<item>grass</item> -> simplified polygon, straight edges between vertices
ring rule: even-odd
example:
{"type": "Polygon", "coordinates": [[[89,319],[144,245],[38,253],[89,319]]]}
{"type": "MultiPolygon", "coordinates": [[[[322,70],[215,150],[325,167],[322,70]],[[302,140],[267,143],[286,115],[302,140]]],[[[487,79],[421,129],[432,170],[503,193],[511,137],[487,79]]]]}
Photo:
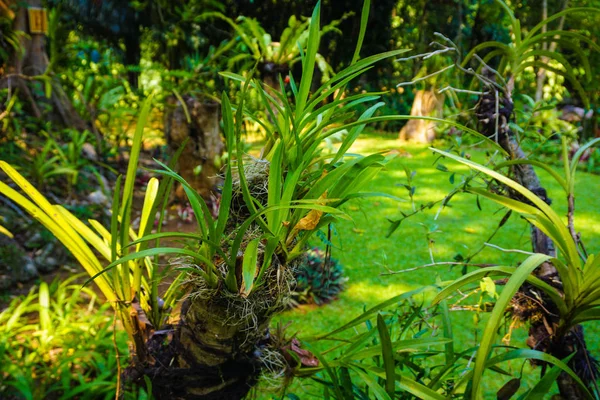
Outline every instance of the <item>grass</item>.
{"type": "MultiPolygon", "coordinates": [[[[483,245],[506,212],[490,202],[481,201],[482,212],[478,209],[474,195],[460,194],[453,198],[448,208],[444,209],[436,221],[437,206],[409,219],[390,237],[385,238],[390,224],[386,218],[395,219],[412,210],[410,202],[397,202],[383,198],[356,201],[345,206],[345,211],[352,217],[352,221],[341,221],[335,226],[332,256],[338,258],[344,267],[349,280],[346,289],[334,303],[320,307],[307,306],[286,312],[276,318],[274,323],[290,323],[288,334],[295,333],[303,340],[333,330],[359,314],[365,309],[403,292],[425,285],[434,284],[438,277],[442,280],[454,279],[460,275],[460,267],[441,266],[418,269],[411,272],[383,275],[391,271],[400,271],[431,263],[430,244],[426,232],[438,231],[432,235],[431,251],[436,262],[452,261],[457,254],[466,255],[483,245]]],[[[392,151],[402,154],[371,182],[366,191],[386,192],[408,200],[408,192],[401,184],[407,182],[403,166],[417,172],[412,185],[417,187],[414,196],[416,205],[442,199],[453,187],[449,180],[452,171],[456,173],[456,182],[460,182],[458,175],[467,172],[467,168],[448,161],[443,162],[450,172],[443,172],[435,168],[434,162],[436,158],[426,146],[405,144],[395,139],[365,134],[350,151],[364,154],[379,151],[392,151]]],[[[593,188],[599,185],[600,177],[580,172],[576,189],[577,209],[575,226],[582,235],[589,253],[600,251],[600,221],[596,212],[597,202],[593,188]]],[[[513,214],[491,242],[501,248],[531,250],[528,223],[513,214]]],[[[475,324],[472,312],[453,312],[452,317],[455,339],[460,349],[477,344],[477,336],[485,326],[485,318],[475,324]]],[[[514,265],[525,258],[524,254],[508,253],[486,247],[473,262],[514,265]]],[[[560,188],[546,173],[540,173],[540,178],[560,215],[566,215],[566,201],[560,188]]],[[[595,324],[587,328],[586,338],[592,351],[598,355],[600,344],[593,334],[595,324]]],[[[519,333],[513,335],[512,345],[525,346],[526,329],[521,329],[519,333]]],[[[507,379],[500,381],[488,384],[487,396],[495,397],[495,392],[507,379]]],[[[469,152],[473,160],[481,162],[485,160],[484,150],[476,149],[469,152]]],[[[302,392],[309,389],[296,384],[291,390],[303,398],[302,392]]],[[[522,365],[520,361],[510,366],[518,372],[522,365]]],[[[539,376],[539,369],[531,376],[539,376]]]]}

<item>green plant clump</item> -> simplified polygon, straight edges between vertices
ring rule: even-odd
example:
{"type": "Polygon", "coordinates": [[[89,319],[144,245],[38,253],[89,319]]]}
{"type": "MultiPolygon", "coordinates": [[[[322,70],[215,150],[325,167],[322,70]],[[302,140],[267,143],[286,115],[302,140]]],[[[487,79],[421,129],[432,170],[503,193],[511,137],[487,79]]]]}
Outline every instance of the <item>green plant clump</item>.
{"type": "Polygon", "coordinates": [[[343,267],[338,260],[327,256],[326,252],[316,247],[308,250],[302,258],[302,261],[295,274],[296,282],[296,286],[292,295],[293,303],[296,306],[300,304],[309,304],[313,303],[319,305],[328,303],[336,299],[338,295],[344,288],[344,286],[348,279],[344,275],[343,267]]]}

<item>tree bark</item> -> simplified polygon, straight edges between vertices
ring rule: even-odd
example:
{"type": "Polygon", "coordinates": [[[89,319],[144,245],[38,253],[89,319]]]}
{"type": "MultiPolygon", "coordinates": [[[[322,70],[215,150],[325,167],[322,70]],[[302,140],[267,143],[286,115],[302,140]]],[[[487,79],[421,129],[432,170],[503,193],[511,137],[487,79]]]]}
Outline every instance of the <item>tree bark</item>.
{"type": "MultiPolygon", "coordinates": [[[[410,116],[441,116],[444,100],[444,94],[436,94],[434,90],[419,90],[416,93],[411,110],[410,116]]],[[[410,119],[407,123],[400,131],[399,136],[401,140],[408,140],[420,143],[431,143],[435,138],[435,123],[420,119],[410,119]]]]}
{"type": "MultiPolygon", "coordinates": [[[[172,151],[176,151],[187,138],[189,140],[178,160],[178,167],[179,173],[206,201],[211,201],[211,194],[215,193],[216,187],[220,181],[219,174],[221,156],[224,150],[224,145],[220,134],[219,115],[219,104],[211,102],[202,102],[190,95],[182,96],[183,104],[174,95],[167,100],[165,114],[165,135],[172,151]]],[[[183,189],[180,185],[174,192],[178,199],[186,198],[183,189]]]]}
{"type": "MultiPolygon", "coordinates": [[[[29,36],[25,35],[21,35],[19,39],[21,52],[15,52],[10,56],[6,66],[6,78],[0,81],[0,88],[18,89],[30,104],[32,114],[37,118],[41,118],[42,114],[25,80],[21,79],[19,75],[31,76],[45,73],[48,62],[45,51],[45,36],[41,34],[30,34],[29,36]]],[[[27,7],[19,7],[15,15],[13,22],[13,31],[22,32],[28,33],[28,22],[27,7]]],[[[29,0],[26,6],[41,7],[41,0],[29,0]]],[[[41,84],[37,82],[32,83],[41,89],[41,84]]]]}
{"type": "Polygon", "coordinates": [[[222,301],[216,297],[210,300],[200,299],[187,299],[182,306],[180,321],[175,325],[154,333],[146,344],[151,358],[149,362],[132,366],[125,373],[126,380],[139,381],[143,386],[143,376],[149,377],[152,382],[153,395],[159,400],[193,399],[210,400],[243,398],[257,381],[260,373],[260,364],[259,355],[260,342],[268,338],[267,327],[269,319],[263,319],[255,329],[246,331],[238,325],[227,320],[230,310],[226,301],[222,301]]]}
{"type": "MultiPolygon", "coordinates": [[[[148,357],[142,362],[133,361],[132,365],[124,372],[124,381],[132,381],[144,385],[144,377],[151,379],[153,395],[160,400],[196,399],[201,400],[234,400],[244,398],[260,377],[265,360],[273,360],[276,356],[282,363],[284,359],[271,338],[268,329],[271,317],[285,307],[290,291],[291,274],[280,256],[275,255],[271,266],[265,276],[265,284],[253,291],[246,297],[237,293],[232,293],[221,287],[214,289],[207,288],[200,280],[195,280],[187,286],[189,294],[182,304],[178,321],[148,335],[150,339],[146,343],[148,357]]],[[[263,255],[259,253],[259,262],[263,255]]]]}
{"type": "Polygon", "coordinates": [[[48,63],[48,59],[46,53],[46,38],[44,34],[36,33],[29,33],[29,28],[27,7],[42,7],[42,0],[27,0],[26,7],[20,7],[17,12],[13,24],[13,30],[28,33],[28,37],[24,35],[20,37],[20,41],[23,51],[23,55],[13,54],[9,66],[9,73],[23,74],[29,76],[33,76],[43,74],[46,70],[48,63]]]}

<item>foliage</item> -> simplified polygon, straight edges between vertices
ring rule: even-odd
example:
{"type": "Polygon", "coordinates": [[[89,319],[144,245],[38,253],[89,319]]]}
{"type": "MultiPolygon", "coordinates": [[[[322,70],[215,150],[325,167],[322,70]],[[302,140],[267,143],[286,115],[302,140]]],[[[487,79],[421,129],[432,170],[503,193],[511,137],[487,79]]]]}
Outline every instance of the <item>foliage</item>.
{"type": "Polygon", "coordinates": [[[113,317],[107,314],[110,305],[106,304],[98,308],[98,297],[91,289],[83,288],[75,282],[81,275],[48,284],[43,282],[32,288],[26,297],[14,299],[0,315],[0,396],[10,398],[16,396],[27,399],[45,398],[49,399],[92,398],[110,398],[116,389],[117,360],[114,349],[117,344],[121,353],[126,353],[127,349],[122,335],[112,331],[113,317]]]}
{"type": "MultiPolygon", "coordinates": [[[[357,196],[365,196],[357,192],[389,161],[383,155],[345,157],[345,152],[365,126],[360,121],[366,119],[378,106],[372,106],[357,122],[345,122],[354,115],[350,112],[353,106],[377,98],[366,93],[337,101],[328,105],[321,105],[320,101],[369,68],[376,62],[403,52],[397,51],[357,61],[361,40],[356,53],[355,64],[335,75],[313,95],[309,94],[320,36],[318,6],[311,20],[306,52],[303,58],[303,80],[294,89],[295,105],[291,105],[281,93],[276,101],[257,81],[245,80],[244,88],[251,85],[257,88],[265,104],[271,103],[279,108],[276,126],[267,131],[269,140],[264,153],[269,172],[267,177],[268,195],[265,204],[253,198],[248,183],[241,137],[243,116],[254,117],[242,104],[232,108],[226,95],[222,97],[224,128],[230,152],[236,155],[236,181],[250,215],[236,220],[230,211],[233,195],[233,162],[228,163],[219,212],[214,218],[203,199],[168,166],[156,172],[166,176],[161,183],[153,177],[147,186],[139,230],[135,233],[131,226],[131,212],[135,179],[144,127],[150,113],[151,97],[144,103],[137,125],[125,180],[117,179],[112,202],[112,219],[109,230],[93,219],[89,221],[94,231],[62,207],[53,205],[5,161],[0,166],[9,177],[32,201],[1,181],[0,192],[34,216],[62,242],[82,265],[117,313],[138,355],[144,352],[144,328],[140,324],[147,320],[152,326],[161,327],[182,294],[180,284],[186,273],[194,276],[210,289],[225,288],[231,293],[245,297],[258,288],[267,284],[271,271],[299,256],[311,234],[334,219],[340,205],[357,196]],[[160,233],[150,234],[157,210],[163,215],[173,179],[182,184],[192,206],[200,234],[160,233]],[[163,299],[159,299],[158,286],[163,276],[157,267],[158,255],[173,254],[190,258],[195,263],[182,270],[166,291],[163,299]],[[319,143],[336,132],[325,129],[334,124],[341,130],[348,126],[349,132],[338,153],[322,158],[319,143]],[[181,237],[197,240],[198,246],[193,249],[162,247],[148,248],[149,242],[167,237],[181,237]],[[243,260],[238,263],[238,253],[243,248],[243,260]],[[259,248],[264,246],[265,254],[259,259],[259,248]],[[226,230],[233,222],[233,233],[226,230]],[[107,260],[102,263],[96,254],[107,260]],[[234,122],[233,109],[237,114],[234,122]]],[[[238,80],[238,76],[227,74],[228,78],[238,80]]]]}
{"type": "MultiPolygon", "coordinates": [[[[208,19],[213,18],[218,18],[225,21],[235,30],[241,41],[241,45],[236,47],[239,53],[229,58],[227,65],[228,70],[237,70],[242,71],[247,70],[257,63],[264,65],[264,73],[277,73],[279,68],[285,70],[290,68],[301,59],[301,53],[307,48],[309,37],[309,30],[310,18],[300,22],[294,15],[289,18],[288,27],[283,30],[279,41],[273,41],[271,35],[266,32],[256,19],[239,16],[238,23],[218,12],[210,12],[203,14],[202,18],[208,19]]],[[[327,81],[333,71],[321,54],[316,53],[316,64],[323,74],[322,81],[327,81]]],[[[340,21],[334,21],[320,29],[321,36],[331,31],[341,33],[336,27],[340,21]]],[[[219,49],[214,56],[220,56],[236,44],[236,40],[231,40],[229,44],[219,49]]]]}
{"type": "MultiPolygon", "coordinates": [[[[72,252],[115,309],[136,348],[143,346],[139,323],[147,321],[155,328],[163,327],[180,296],[181,281],[204,282],[211,291],[247,298],[270,284],[269,277],[286,264],[297,262],[312,234],[344,215],[341,208],[349,200],[374,195],[360,192],[393,158],[378,154],[365,157],[346,153],[368,122],[386,129],[396,129],[406,116],[387,117],[407,109],[410,95],[380,97],[398,76],[425,76],[434,65],[395,63],[393,72],[381,69],[378,63],[400,56],[402,49],[360,59],[361,45],[369,21],[363,12],[357,46],[349,66],[335,75],[325,61],[332,46],[319,40],[328,30],[337,31],[339,20],[321,29],[319,7],[310,19],[290,18],[277,43],[271,38],[272,26],[251,18],[229,19],[221,3],[212,1],[168,2],[160,0],[123,3],[70,1],[64,7],[81,8],[85,29],[118,31],[107,42],[91,40],[79,29],[72,28],[65,51],[57,39],[57,8],[51,16],[51,65],[68,90],[77,112],[92,122],[88,131],[56,130],[49,121],[32,121],[24,104],[13,95],[0,106],[0,128],[10,136],[2,143],[1,168],[31,201],[16,191],[13,184],[0,183],[0,192],[41,220],[72,252]],[[133,230],[131,214],[142,133],[150,114],[151,102],[139,103],[144,93],[124,78],[141,70],[146,91],[155,85],[152,63],[158,61],[171,69],[159,72],[164,95],[203,91],[212,95],[226,89],[221,98],[230,162],[226,168],[219,213],[214,217],[206,204],[172,169],[173,164],[154,171],[162,180],[152,179],[146,188],[140,227],[133,230]],[[49,195],[63,189],[63,180],[73,187],[84,170],[94,173],[95,168],[80,156],[84,143],[94,142],[104,162],[108,146],[115,155],[139,112],[127,176],[116,181],[110,227],[92,219],[89,226],[65,207],[50,204],[32,185],[49,195]],[[159,232],[172,182],[182,182],[196,217],[198,233],[159,232]],[[248,71],[258,62],[302,66],[302,79],[297,82],[297,71],[291,72],[288,83],[278,82],[288,92],[274,93],[248,71]],[[242,137],[246,121],[254,124],[266,132],[266,143],[259,161],[248,156],[242,137]],[[210,44],[202,20],[215,17],[235,28],[237,39],[210,44]],[[169,267],[180,268],[166,293],[159,295],[158,286],[168,272],[157,269],[160,255],[183,256],[169,267]],[[127,68],[134,48],[141,35],[146,54],[139,67],[127,68]],[[187,248],[163,247],[161,239],[188,238],[187,248]],[[242,74],[218,73],[225,54],[233,54],[226,68],[244,70],[242,74]],[[324,70],[329,79],[317,88],[312,80],[316,66],[324,70]],[[342,140],[333,153],[322,148],[334,138],[342,140]],[[351,83],[367,73],[380,79],[351,83]],[[207,6],[220,11],[199,17],[207,6]],[[41,132],[47,132],[48,143],[41,145],[39,138],[41,132]],[[112,27],[105,16],[119,17],[112,27]],[[158,211],[159,230],[152,233],[158,211]]],[[[533,255],[518,268],[496,267],[476,271],[444,289],[436,301],[463,284],[479,284],[483,274],[511,276],[498,299],[475,362],[475,369],[461,376],[475,350],[451,350],[446,306],[426,307],[406,296],[394,311],[375,310],[362,320],[335,332],[336,346],[322,358],[327,364],[310,372],[333,398],[408,397],[460,396],[464,390],[479,390],[484,370],[511,358],[539,358],[557,365],[528,396],[539,395],[565,365],[541,353],[512,348],[506,355],[495,344],[498,325],[513,292],[526,280],[555,300],[562,317],[559,331],[585,320],[598,319],[595,288],[597,263],[583,248],[551,208],[511,200],[493,191],[477,176],[470,176],[454,194],[467,190],[507,206],[545,229],[560,246],[561,258],[550,260],[559,267],[566,295],[528,275],[544,258],[533,255]],[[350,328],[360,331],[354,345],[336,335],[349,335],[350,328]]],[[[587,35],[568,30],[541,32],[543,26],[563,16],[596,9],[572,9],[556,15],[527,31],[502,2],[512,27],[515,43],[484,42],[465,58],[462,66],[467,68],[476,51],[489,50],[482,60],[491,63],[498,57],[499,73],[526,74],[539,67],[565,77],[584,99],[589,88],[578,80],[591,77],[594,66],[587,58],[587,49],[599,49],[587,35]],[[541,44],[554,40],[560,43],[561,52],[546,51],[541,44]]],[[[567,153],[550,139],[558,131],[575,137],[574,126],[561,122],[553,104],[535,104],[523,95],[527,107],[517,107],[522,121],[512,128],[523,138],[536,138],[555,153],[567,153]]],[[[377,7],[396,8],[397,42],[423,46],[429,27],[398,18],[444,20],[445,13],[430,14],[441,4],[437,2],[378,3],[377,7]]],[[[460,14],[448,23],[464,45],[483,10],[460,1],[450,4],[460,14]]],[[[0,22],[0,56],[16,51],[18,36],[13,36],[4,18],[0,22]]],[[[565,178],[539,163],[572,197],[576,166],[565,161],[565,178]]],[[[501,12],[486,37],[509,39],[501,12]]],[[[528,193],[486,170],[464,162],[527,197],[528,193]]],[[[430,251],[437,228],[426,227],[430,251]]],[[[519,17],[535,19],[526,3],[519,17]]],[[[589,158],[588,168],[596,167],[597,151],[589,158]]],[[[356,39],[351,30],[338,42],[356,39]]],[[[501,82],[499,89],[511,91],[511,83],[501,82]]],[[[390,15],[371,15],[379,23],[390,15]]],[[[409,177],[408,192],[413,201],[414,190],[409,177]]]]}
{"type": "Polygon", "coordinates": [[[579,80],[583,77],[589,82],[592,76],[588,58],[581,48],[584,43],[595,51],[600,51],[600,46],[582,33],[563,30],[554,30],[544,31],[544,27],[565,15],[573,13],[598,13],[599,9],[591,7],[570,8],[555,14],[542,21],[525,33],[521,27],[521,23],[516,17],[508,5],[501,0],[496,0],[504,9],[510,20],[514,40],[508,44],[497,41],[489,41],[478,44],[472,48],[462,62],[462,68],[467,67],[477,53],[488,48],[489,52],[482,57],[477,69],[481,68],[495,57],[501,58],[495,72],[500,79],[510,74],[513,78],[521,74],[528,68],[534,67],[543,69],[565,77],[573,86],[587,107],[589,98],[579,80]],[[540,48],[540,44],[557,41],[561,47],[574,53],[584,73],[580,74],[572,65],[562,53],[540,48]]]}
{"type": "MultiPolygon", "coordinates": [[[[379,155],[343,158],[345,151],[356,138],[364,126],[360,124],[352,129],[338,153],[332,157],[322,158],[319,143],[335,132],[326,130],[329,124],[341,122],[352,115],[347,112],[356,104],[374,99],[370,94],[363,94],[322,106],[318,103],[378,60],[397,54],[401,51],[380,55],[363,60],[335,75],[313,95],[309,96],[311,77],[314,70],[320,34],[318,8],[316,8],[311,21],[307,50],[302,62],[304,75],[298,87],[294,89],[295,105],[289,103],[283,94],[269,94],[259,82],[229,73],[222,73],[227,77],[244,83],[244,88],[253,87],[258,91],[266,109],[276,106],[277,114],[275,127],[258,118],[241,104],[233,108],[236,112],[235,122],[227,95],[222,98],[224,126],[228,149],[236,156],[236,186],[238,190],[234,191],[233,163],[228,163],[218,217],[212,218],[203,199],[178,176],[170,170],[156,171],[179,181],[183,185],[194,212],[201,235],[169,233],[147,236],[144,241],[168,236],[196,238],[201,242],[199,250],[180,252],[202,263],[203,267],[195,270],[210,288],[217,288],[223,283],[229,291],[248,296],[253,289],[264,285],[275,256],[281,262],[289,262],[299,256],[312,233],[333,220],[339,212],[336,208],[353,197],[362,196],[357,193],[365,183],[386,164],[386,157],[379,155]],[[263,151],[265,160],[251,161],[244,156],[241,136],[243,115],[266,128],[268,140],[263,151]],[[249,168],[256,169],[260,164],[268,166],[268,175],[262,177],[262,184],[268,187],[266,199],[255,198],[257,183],[250,187],[249,168]],[[230,206],[236,193],[242,197],[249,214],[240,216],[230,206]],[[225,229],[231,221],[235,225],[231,244],[225,242],[229,234],[225,229]],[[259,245],[265,245],[265,253],[261,265],[257,265],[259,245]],[[242,266],[238,262],[238,251],[245,247],[242,266]],[[212,262],[218,254],[224,265],[220,266],[212,262]],[[260,233],[256,233],[251,227],[257,227],[260,233]]],[[[158,247],[155,251],[176,252],[176,250],[158,247]]],[[[369,110],[359,120],[370,114],[369,110]]]]}
{"type": "MultiPolygon", "coordinates": [[[[121,199],[121,177],[117,181],[113,199],[112,220],[108,230],[97,221],[89,220],[95,232],[63,207],[50,204],[46,198],[29,184],[18,172],[5,162],[0,162],[0,166],[9,177],[31,198],[32,202],[4,183],[0,182],[0,192],[32,214],[62,242],[84,268],[90,276],[100,275],[103,269],[102,263],[96,253],[110,263],[126,252],[130,245],[130,241],[135,240],[153,227],[154,217],[162,199],[167,198],[168,178],[159,189],[159,183],[155,178],[149,182],[144,203],[139,230],[135,234],[131,225],[131,205],[143,130],[150,111],[151,98],[145,102],[138,122],[127,175],[123,186],[121,199]]],[[[164,323],[167,314],[179,297],[178,279],[172,284],[172,288],[165,293],[163,307],[159,307],[158,286],[161,273],[148,257],[129,261],[126,265],[114,269],[110,275],[104,274],[96,279],[96,283],[108,301],[116,310],[131,340],[137,339],[136,334],[140,335],[139,328],[135,324],[137,320],[137,307],[141,304],[149,320],[158,327],[164,323]],[[142,268],[148,273],[147,278],[142,276],[142,268]]],[[[138,244],[135,249],[139,251],[146,245],[138,244]]]]}
{"type": "Polygon", "coordinates": [[[56,142],[50,138],[41,150],[32,157],[32,161],[26,174],[30,177],[31,181],[37,186],[43,189],[48,184],[52,183],[53,177],[59,175],[64,175],[75,176],[77,172],[76,170],[66,167],[62,167],[60,164],[61,158],[57,155],[53,155],[55,150],[56,142]]]}
{"type": "Polygon", "coordinates": [[[328,303],[336,299],[338,295],[343,289],[347,279],[344,275],[343,267],[338,260],[327,255],[325,251],[316,247],[308,250],[301,258],[301,263],[294,272],[296,284],[292,294],[293,302],[297,304],[308,304],[313,303],[319,305],[328,303]]]}
{"type": "MultiPolygon", "coordinates": [[[[452,154],[436,150],[441,154],[464,164],[475,170],[485,174],[520,194],[527,202],[516,200],[488,189],[469,185],[467,191],[489,199],[518,213],[552,239],[560,253],[560,258],[536,254],[532,255],[517,268],[491,267],[479,269],[466,275],[448,286],[437,296],[435,302],[444,299],[452,292],[474,282],[478,282],[482,277],[497,276],[510,276],[493,310],[485,330],[475,363],[472,388],[473,393],[477,393],[480,387],[483,371],[498,329],[504,317],[504,312],[516,290],[526,281],[547,295],[559,313],[561,323],[554,329],[556,337],[563,337],[575,325],[588,321],[599,319],[598,298],[597,288],[600,283],[597,265],[598,257],[586,254],[579,238],[573,234],[572,223],[573,204],[569,205],[569,226],[565,225],[562,220],[551,207],[526,188],[496,171],[452,154]],[[556,288],[540,279],[530,275],[532,271],[545,262],[549,262],[556,268],[562,285],[560,291],[556,288]]],[[[550,173],[562,187],[571,204],[575,182],[575,175],[581,154],[588,148],[600,141],[598,138],[579,149],[571,161],[564,159],[564,178],[554,172],[550,173]]],[[[551,167],[525,160],[515,160],[500,164],[496,169],[510,165],[531,163],[552,172],[551,167]]],[[[565,141],[563,141],[563,154],[567,154],[565,141]]]]}
{"type": "MultiPolygon", "coordinates": [[[[423,294],[435,289],[431,286],[424,286],[419,289],[396,296],[371,308],[344,325],[314,340],[332,342],[322,353],[317,351],[313,344],[307,345],[319,358],[321,366],[311,368],[299,368],[294,371],[297,376],[309,377],[323,387],[323,396],[338,399],[387,399],[424,398],[429,399],[472,398],[469,393],[473,376],[472,357],[478,350],[478,346],[462,349],[455,338],[447,304],[443,302],[435,306],[423,302],[423,294]],[[351,340],[344,338],[351,330],[353,335],[351,340]]],[[[497,355],[486,360],[485,368],[490,369],[507,379],[511,375],[500,366],[510,360],[536,359],[554,364],[557,370],[575,376],[574,372],[562,361],[543,352],[509,346],[496,346],[497,355]]],[[[529,396],[546,394],[550,388],[547,379],[543,379],[528,390],[529,396]]]]}

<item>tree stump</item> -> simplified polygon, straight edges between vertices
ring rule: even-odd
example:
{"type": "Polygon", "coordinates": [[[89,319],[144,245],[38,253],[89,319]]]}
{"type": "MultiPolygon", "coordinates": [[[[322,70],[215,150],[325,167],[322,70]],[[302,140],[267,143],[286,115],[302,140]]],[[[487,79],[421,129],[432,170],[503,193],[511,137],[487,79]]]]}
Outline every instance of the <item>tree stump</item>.
{"type": "MultiPolygon", "coordinates": [[[[434,90],[418,90],[416,94],[411,110],[410,116],[441,116],[444,102],[444,95],[436,94],[434,90]]],[[[435,139],[434,122],[421,119],[410,119],[407,123],[400,131],[399,136],[401,140],[408,140],[420,143],[430,143],[435,139]]]]}
{"type": "MultiPolygon", "coordinates": [[[[207,201],[211,202],[211,194],[215,193],[217,185],[220,183],[219,172],[221,165],[221,156],[225,147],[220,133],[219,116],[220,106],[214,102],[204,102],[186,94],[182,99],[184,104],[174,96],[168,98],[165,108],[165,135],[171,151],[176,152],[186,139],[189,139],[178,160],[178,173],[207,201]]],[[[175,195],[178,200],[186,197],[182,187],[178,185],[175,190],[175,195]]]]}

